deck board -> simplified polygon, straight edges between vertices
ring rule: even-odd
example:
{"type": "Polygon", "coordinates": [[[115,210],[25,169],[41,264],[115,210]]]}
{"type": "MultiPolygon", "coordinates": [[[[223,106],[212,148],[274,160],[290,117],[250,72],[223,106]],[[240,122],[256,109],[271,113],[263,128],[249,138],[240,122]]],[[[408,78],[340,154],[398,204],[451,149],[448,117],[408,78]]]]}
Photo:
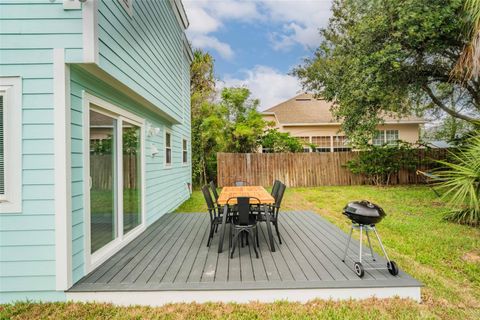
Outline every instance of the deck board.
{"type": "MultiPolygon", "coordinates": [[[[207,213],[167,214],[151,225],[138,237],[96,269],[76,283],[68,292],[202,290],[295,289],[330,288],[420,287],[420,283],[402,271],[397,277],[392,276],[385,270],[367,270],[364,279],[357,278],[353,270],[353,261],[358,253],[359,242],[353,239],[349,251],[349,258],[345,264],[341,261],[348,235],[338,228],[313,212],[296,211],[294,212],[281,212],[279,218],[280,231],[283,244],[280,245],[274,231],[276,252],[269,251],[265,223],[259,223],[259,256],[258,260],[251,246],[237,247],[233,260],[229,258],[229,227],[226,231],[224,252],[218,254],[217,249],[220,232],[215,234],[210,247],[206,246],[209,228],[209,219],[207,213]]],[[[386,260],[375,253],[377,260],[376,264],[386,265],[386,260]]],[[[369,268],[374,265],[370,258],[366,257],[364,265],[369,268]]]]}

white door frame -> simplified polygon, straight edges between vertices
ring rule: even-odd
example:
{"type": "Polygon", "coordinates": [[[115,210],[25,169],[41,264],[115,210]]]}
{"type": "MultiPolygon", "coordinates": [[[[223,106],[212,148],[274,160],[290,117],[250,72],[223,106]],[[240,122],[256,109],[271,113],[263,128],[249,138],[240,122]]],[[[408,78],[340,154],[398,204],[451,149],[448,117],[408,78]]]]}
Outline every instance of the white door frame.
{"type": "Polygon", "coordinates": [[[87,92],[83,91],[83,125],[84,149],[83,166],[84,172],[83,176],[84,186],[84,230],[85,274],[87,274],[96,268],[127,244],[135,238],[146,229],[146,221],[145,198],[146,191],[145,170],[145,119],[127,111],[109,102],[95,96],[87,92]],[[90,109],[93,109],[97,112],[113,117],[117,120],[117,150],[121,150],[122,124],[124,120],[140,127],[141,137],[140,141],[141,161],[141,224],[128,232],[127,234],[123,234],[123,161],[121,152],[117,152],[117,177],[118,181],[117,186],[118,190],[117,195],[117,238],[116,238],[94,253],[91,253],[90,206],[90,121],[89,113],[90,109]],[[100,108],[91,107],[92,104],[100,108]]]}

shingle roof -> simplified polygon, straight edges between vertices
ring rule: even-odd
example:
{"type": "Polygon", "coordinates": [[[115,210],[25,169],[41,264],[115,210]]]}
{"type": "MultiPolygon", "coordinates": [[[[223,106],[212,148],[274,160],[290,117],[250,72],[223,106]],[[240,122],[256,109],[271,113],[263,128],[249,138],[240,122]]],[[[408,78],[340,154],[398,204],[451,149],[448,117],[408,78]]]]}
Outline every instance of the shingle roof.
{"type": "MultiPolygon", "coordinates": [[[[263,111],[264,114],[274,113],[279,123],[284,124],[314,124],[318,123],[325,124],[331,123],[333,124],[339,122],[333,116],[330,110],[333,103],[319,98],[320,99],[315,98],[313,94],[303,93],[294,97],[275,106],[263,111]]],[[[411,116],[398,119],[398,117],[388,116],[384,116],[384,120],[388,122],[398,122],[421,123],[425,122],[423,119],[411,116]]]]}

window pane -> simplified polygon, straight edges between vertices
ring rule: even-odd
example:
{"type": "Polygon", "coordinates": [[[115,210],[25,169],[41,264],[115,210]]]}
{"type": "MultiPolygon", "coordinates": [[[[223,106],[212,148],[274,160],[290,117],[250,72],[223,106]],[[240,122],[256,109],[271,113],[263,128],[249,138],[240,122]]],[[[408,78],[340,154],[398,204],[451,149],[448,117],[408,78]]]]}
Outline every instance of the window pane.
{"type": "Polygon", "coordinates": [[[90,175],[91,181],[90,198],[91,224],[90,222],[91,238],[91,252],[93,253],[113,240],[117,237],[117,228],[116,183],[116,152],[115,148],[117,139],[116,134],[117,121],[115,119],[94,111],[90,111],[90,175]]]}
{"type": "Polygon", "coordinates": [[[377,131],[379,130],[377,130],[374,136],[372,141],[373,145],[380,146],[384,144],[385,142],[385,131],[383,130],[377,131]]]}
{"type": "Polygon", "coordinates": [[[387,144],[393,144],[397,142],[399,138],[399,134],[398,130],[387,130],[386,133],[386,140],[387,144]]]}
{"type": "Polygon", "coordinates": [[[170,133],[166,133],[166,147],[171,147],[171,135],[170,133]]]}
{"type": "Polygon", "coordinates": [[[140,141],[141,135],[139,127],[124,121],[122,130],[123,140],[123,229],[125,234],[137,226],[141,224],[141,156],[140,141]]]}
{"type": "Polygon", "coordinates": [[[331,140],[330,136],[313,136],[312,139],[312,144],[316,145],[317,147],[326,148],[330,148],[331,144],[331,140]]]}
{"type": "Polygon", "coordinates": [[[171,150],[172,149],[168,148],[166,150],[166,163],[169,164],[171,163],[171,150]]]}

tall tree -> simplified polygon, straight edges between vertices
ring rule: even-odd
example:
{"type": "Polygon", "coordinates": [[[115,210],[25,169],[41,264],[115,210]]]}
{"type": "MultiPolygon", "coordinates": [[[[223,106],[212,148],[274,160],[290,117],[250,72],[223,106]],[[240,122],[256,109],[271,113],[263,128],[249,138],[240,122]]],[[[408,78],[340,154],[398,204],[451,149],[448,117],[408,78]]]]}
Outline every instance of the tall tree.
{"type": "Polygon", "coordinates": [[[463,0],[334,0],[332,8],[333,15],[326,29],[321,30],[323,40],[314,57],[306,60],[304,65],[297,68],[293,71],[302,81],[305,88],[335,103],[332,112],[339,118],[343,118],[343,129],[355,142],[364,142],[368,140],[384,114],[411,114],[426,109],[439,109],[451,116],[473,123],[478,123],[480,116],[480,83],[477,78],[459,82],[450,82],[450,73],[458,59],[463,48],[468,41],[460,23],[463,4],[463,0]],[[448,104],[452,92],[460,92],[465,95],[463,113],[448,104]]]}
{"type": "Polygon", "coordinates": [[[259,103],[258,99],[251,99],[251,94],[248,88],[240,87],[234,87],[230,88],[224,88],[221,93],[221,106],[223,107],[227,125],[224,130],[225,136],[225,151],[230,152],[248,153],[257,151],[261,144],[261,139],[267,124],[263,119],[261,115],[257,110],[259,103]]]}
{"type": "Polygon", "coordinates": [[[465,0],[465,31],[467,36],[470,40],[465,46],[458,60],[453,72],[454,76],[461,80],[473,78],[478,79],[480,76],[480,0],[465,0]]]}
{"type": "Polygon", "coordinates": [[[194,50],[194,58],[191,67],[191,103],[192,121],[191,125],[192,131],[192,168],[193,180],[195,184],[206,184],[215,174],[216,169],[215,165],[216,152],[223,148],[223,134],[224,122],[221,110],[218,105],[214,103],[215,95],[214,61],[210,54],[202,52],[201,50],[194,50]]]}

